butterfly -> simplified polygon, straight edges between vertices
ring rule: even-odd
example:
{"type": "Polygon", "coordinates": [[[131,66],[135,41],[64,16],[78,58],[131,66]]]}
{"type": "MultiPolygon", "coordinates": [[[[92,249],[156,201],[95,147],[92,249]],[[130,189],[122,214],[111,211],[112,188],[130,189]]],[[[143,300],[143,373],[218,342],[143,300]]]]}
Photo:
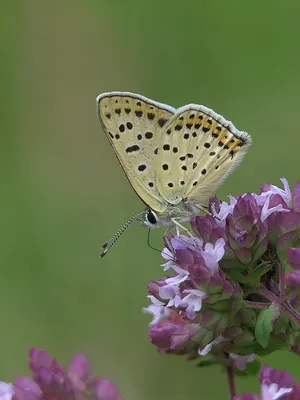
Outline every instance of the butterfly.
{"type": "Polygon", "coordinates": [[[176,109],[168,105],[157,102],[138,94],[127,92],[108,92],[97,96],[97,112],[104,131],[130,183],[140,198],[147,205],[147,210],[132,217],[104,246],[101,256],[105,255],[121,234],[133,221],[137,220],[147,227],[172,226],[181,226],[180,223],[188,219],[203,209],[208,200],[232,171],[239,165],[247,152],[251,143],[251,136],[245,132],[239,130],[229,121],[212,110],[202,105],[190,104],[176,109]]]}

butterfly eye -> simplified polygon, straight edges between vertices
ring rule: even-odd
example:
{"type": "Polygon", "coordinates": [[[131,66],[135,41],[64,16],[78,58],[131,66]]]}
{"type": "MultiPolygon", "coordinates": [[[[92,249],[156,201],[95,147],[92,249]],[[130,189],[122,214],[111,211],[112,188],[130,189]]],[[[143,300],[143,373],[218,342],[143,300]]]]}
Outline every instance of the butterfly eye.
{"type": "Polygon", "coordinates": [[[146,215],[146,219],[149,223],[154,225],[155,224],[157,223],[157,217],[155,213],[151,210],[149,210],[146,215]]]}

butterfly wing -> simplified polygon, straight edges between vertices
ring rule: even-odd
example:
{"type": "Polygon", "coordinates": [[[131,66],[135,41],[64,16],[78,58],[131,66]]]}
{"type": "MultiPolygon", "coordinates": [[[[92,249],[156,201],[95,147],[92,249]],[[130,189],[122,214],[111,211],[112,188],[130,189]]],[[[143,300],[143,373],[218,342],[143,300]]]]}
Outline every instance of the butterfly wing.
{"type": "Polygon", "coordinates": [[[97,97],[97,110],[100,121],[108,139],[126,175],[134,189],[142,200],[152,209],[158,212],[162,212],[166,210],[167,204],[161,196],[157,188],[157,179],[154,160],[157,156],[157,146],[165,126],[174,114],[176,110],[170,106],[153,101],[143,96],[127,92],[112,92],[102,94],[97,97]]]}
{"type": "Polygon", "coordinates": [[[240,164],[251,143],[251,137],[247,133],[237,130],[232,123],[205,106],[191,104],[178,109],[167,126],[163,135],[157,160],[158,181],[157,186],[159,191],[165,200],[174,205],[178,204],[183,200],[196,205],[205,204],[230,173],[240,164]]]}

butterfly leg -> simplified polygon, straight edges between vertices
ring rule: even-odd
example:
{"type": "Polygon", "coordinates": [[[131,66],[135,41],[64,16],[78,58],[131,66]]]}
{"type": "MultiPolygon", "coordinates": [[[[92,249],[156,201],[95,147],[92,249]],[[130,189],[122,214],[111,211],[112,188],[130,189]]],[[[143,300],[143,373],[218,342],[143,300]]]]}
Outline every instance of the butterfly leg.
{"type": "Polygon", "coordinates": [[[176,231],[178,237],[180,234],[180,230],[181,230],[187,233],[190,238],[194,241],[195,247],[199,249],[199,244],[198,244],[196,239],[197,239],[189,230],[179,223],[177,219],[175,218],[173,218],[171,219],[175,226],[176,231]]]}
{"type": "Polygon", "coordinates": [[[172,218],[171,221],[174,223],[176,231],[176,235],[179,236],[180,234],[180,230],[182,230],[182,231],[187,233],[192,239],[196,239],[195,238],[188,229],[184,227],[184,226],[180,224],[176,218],[172,218]]]}
{"type": "Polygon", "coordinates": [[[211,212],[209,210],[209,206],[203,205],[199,205],[199,210],[203,211],[206,215],[213,216],[211,212]]]}
{"type": "Polygon", "coordinates": [[[212,214],[209,210],[209,206],[204,205],[200,205],[199,208],[199,210],[203,211],[205,214],[211,216],[216,219],[220,220],[221,219],[217,216],[212,214]]]}

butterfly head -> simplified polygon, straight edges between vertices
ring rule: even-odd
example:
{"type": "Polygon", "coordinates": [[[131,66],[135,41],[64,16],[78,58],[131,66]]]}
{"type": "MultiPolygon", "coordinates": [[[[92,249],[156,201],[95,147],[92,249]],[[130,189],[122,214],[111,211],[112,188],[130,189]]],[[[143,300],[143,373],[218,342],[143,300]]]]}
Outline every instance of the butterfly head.
{"type": "Polygon", "coordinates": [[[158,228],[164,225],[168,225],[167,221],[163,218],[159,217],[160,216],[151,209],[147,209],[144,215],[145,217],[144,221],[142,221],[142,225],[148,228],[158,228]]]}
{"type": "Polygon", "coordinates": [[[120,237],[125,230],[135,221],[139,222],[143,226],[149,228],[159,227],[163,225],[168,225],[167,220],[158,216],[152,209],[149,209],[138,213],[131,218],[113,235],[111,239],[102,246],[102,250],[101,257],[104,257],[111,248],[120,237]]]}

